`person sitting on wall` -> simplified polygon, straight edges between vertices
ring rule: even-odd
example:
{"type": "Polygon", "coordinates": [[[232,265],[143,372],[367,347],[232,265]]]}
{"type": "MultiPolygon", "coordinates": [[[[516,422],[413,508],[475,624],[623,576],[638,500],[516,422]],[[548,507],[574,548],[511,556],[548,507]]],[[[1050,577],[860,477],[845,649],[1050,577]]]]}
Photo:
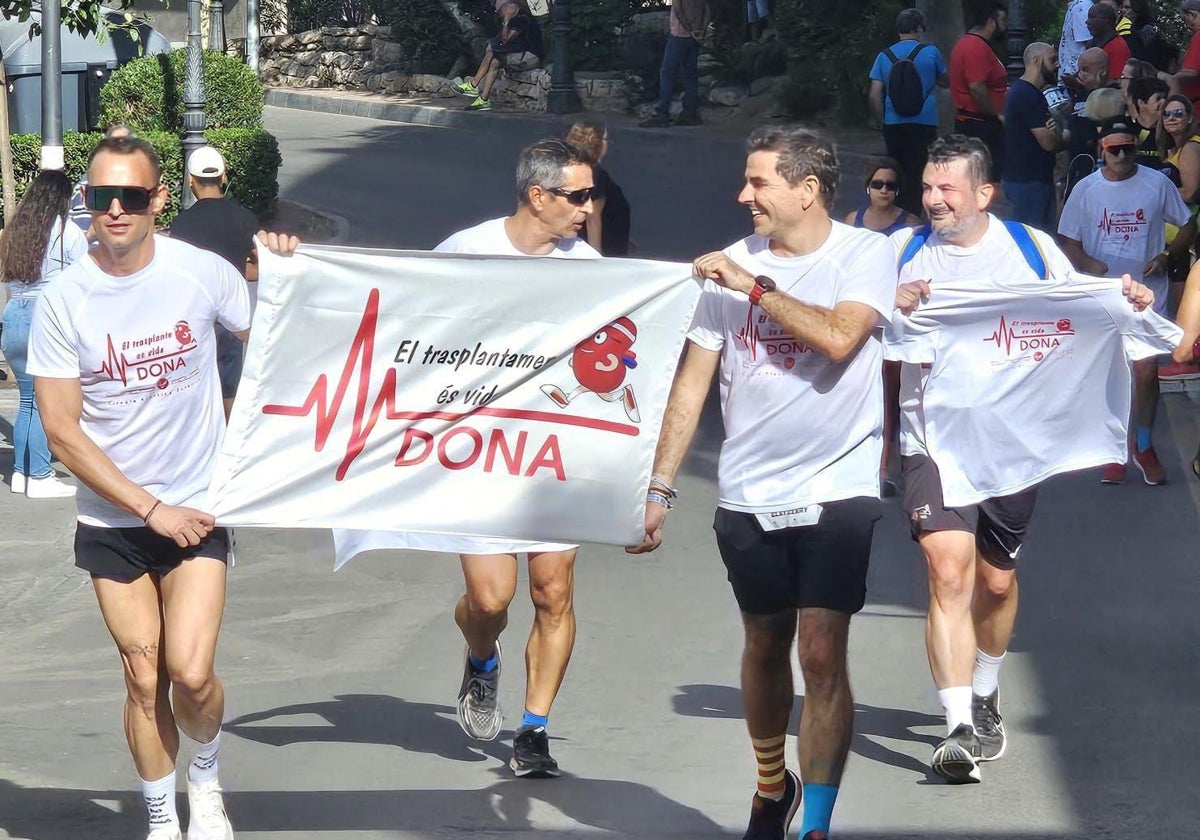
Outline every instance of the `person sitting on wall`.
{"type": "Polygon", "coordinates": [[[539,66],[544,56],[544,47],[540,28],[530,11],[525,0],[497,0],[496,11],[502,23],[500,32],[489,40],[486,52],[476,73],[471,77],[455,85],[455,90],[465,96],[473,97],[473,101],[466,108],[470,111],[491,111],[490,93],[501,68],[514,72],[529,70],[539,66]]]}

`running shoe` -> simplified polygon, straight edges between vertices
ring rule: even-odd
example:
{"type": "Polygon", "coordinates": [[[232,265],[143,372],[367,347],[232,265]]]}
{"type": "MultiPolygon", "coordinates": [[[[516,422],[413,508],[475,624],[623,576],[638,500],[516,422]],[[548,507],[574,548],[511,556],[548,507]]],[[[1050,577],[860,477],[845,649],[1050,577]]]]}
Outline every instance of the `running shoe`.
{"type": "Polygon", "coordinates": [[[998,689],[987,696],[972,695],[972,716],[975,729],[978,736],[981,748],[980,761],[993,761],[1003,756],[1006,748],[1006,733],[1002,718],[998,711],[998,689]]]}
{"type": "Polygon", "coordinates": [[[1126,468],[1124,464],[1110,464],[1104,468],[1101,479],[1101,484],[1119,485],[1125,483],[1126,473],[1126,468]]]}
{"type": "Polygon", "coordinates": [[[666,127],[670,125],[670,121],[665,115],[659,114],[654,114],[654,115],[640,122],[638,127],[666,127]]]}
{"type": "Polygon", "coordinates": [[[471,664],[469,646],[464,653],[464,672],[457,703],[458,721],[466,734],[478,740],[489,741],[496,739],[500,732],[503,720],[497,694],[502,664],[500,646],[498,641],[496,647],[497,667],[488,673],[479,672],[471,664]]]}
{"type": "Polygon", "coordinates": [[[1200,366],[1195,363],[1173,363],[1165,365],[1158,366],[1158,377],[1160,381],[1182,381],[1200,378],[1200,366]]]}
{"type": "Polygon", "coordinates": [[[465,80],[454,86],[454,90],[461,95],[462,95],[474,98],[479,96],[479,91],[475,85],[469,80],[465,80]]]}
{"type": "Polygon", "coordinates": [[[673,125],[678,126],[698,126],[703,123],[698,113],[682,113],[673,120],[673,125]]]}
{"type": "Polygon", "coordinates": [[[471,111],[490,111],[492,108],[490,101],[479,96],[475,96],[477,97],[467,106],[466,110],[471,111]]]}
{"type": "Polygon", "coordinates": [[[1147,485],[1155,486],[1167,483],[1167,477],[1165,469],[1159,460],[1152,445],[1144,451],[1137,451],[1135,446],[1133,453],[1133,460],[1141,472],[1147,485]]]}
{"type": "Polygon", "coordinates": [[[783,797],[778,801],[770,800],[755,794],[752,799],[752,810],[749,824],[743,840],[786,840],[788,830],[791,822],[799,808],[802,796],[802,789],[797,775],[788,769],[785,774],[785,785],[783,797]]]}
{"type": "Polygon", "coordinates": [[[147,836],[146,840],[182,840],[182,834],[180,830],[177,826],[161,826],[151,830],[147,836]]]}
{"type": "Polygon", "coordinates": [[[981,755],[980,739],[968,724],[961,724],[940,743],[933,753],[931,767],[937,774],[953,784],[977,783],[981,781],[979,762],[981,755]]]}
{"type": "Polygon", "coordinates": [[[188,797],[190,812],[190,819],[187,835],[189,840],[234,840],[234,834],[226,813],[219,783],[215,781],[200,783],[195,783],[188,777],[188,797]]]}
{"type": "Polygon", "coordinates": [[[512,760],[508,764],[518,778],[551,778],[560,776],[559,766],[549,751],[549,739],[545,727],[539,726],[519,731],[514,739],[512,760]]]}

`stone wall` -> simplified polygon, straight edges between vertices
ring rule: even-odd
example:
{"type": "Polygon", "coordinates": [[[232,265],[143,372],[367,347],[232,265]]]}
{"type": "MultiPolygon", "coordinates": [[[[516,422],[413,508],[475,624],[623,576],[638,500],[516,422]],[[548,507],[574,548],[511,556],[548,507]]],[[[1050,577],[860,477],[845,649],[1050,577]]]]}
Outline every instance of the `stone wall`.
{"type": "MultiPolygon", "coordinates": [[[[390,27],[365,25],[353,28],[328,27],[303,33],[271,36],[261,40],[260,74],[265,85],[282,87],[353,89],[393,94],[409,93],[448,98],[456,96],[452,84],[462,79],[457,74],[447,77],[414,72],[401,46],[390,39],[390,27]]],[[[502,73],[493,90],[492,98],[495,103],[518,110],[544,111],[551,84],[549,68],[539,68],[531,71],[502,73]]],[[[575,86],[586,110],[620,114],[629,111],[630,104],[624,81],[601,74],[576,73],[575,86]]],[[[454,69],[460,73],[474,71],[461,61],[454,69]]]]}

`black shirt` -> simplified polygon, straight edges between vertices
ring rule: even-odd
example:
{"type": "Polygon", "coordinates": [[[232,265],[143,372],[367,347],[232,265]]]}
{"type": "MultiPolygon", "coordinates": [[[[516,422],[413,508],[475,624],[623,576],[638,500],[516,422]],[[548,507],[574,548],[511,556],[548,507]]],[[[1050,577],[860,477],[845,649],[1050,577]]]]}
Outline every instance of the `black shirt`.
{"type": "Polygon", "coordinates": [[[1044,128],[1049,116],[1049,109],[1043,94],[1025,79],[1017,79],[1012,85],[1008,94],[1005,111],[1006,115],[1005,150],[1003,179],[1015,182],[1032,182],[1049,184],[1053,182],[1055,153],[1044,149],[1033,135],[1031,130],[1044,128]]]}
{"type": "MultiPolygon", "coordinates": [[[[601,166],[593,166],[594,185],[599,189],[599,197],[604,199],[604,206],[601,216],[601,244],[589,243],[604,256],[627,256],[629,248],[630,218],[630,206],[620,187],[601,166]]],[[[586,227],[579,233],[586,242],[586,227]]]]}
{"type": "Polygon", "coordinates": [[[247,259],[254,247],[253,238],[260,226],[256,216],[233,198],[220,198],[200,199],[190,208],[181,212],[172,224],[170,230],[170,236],[219,255],[229,262],[244,276],[247,259]]]}

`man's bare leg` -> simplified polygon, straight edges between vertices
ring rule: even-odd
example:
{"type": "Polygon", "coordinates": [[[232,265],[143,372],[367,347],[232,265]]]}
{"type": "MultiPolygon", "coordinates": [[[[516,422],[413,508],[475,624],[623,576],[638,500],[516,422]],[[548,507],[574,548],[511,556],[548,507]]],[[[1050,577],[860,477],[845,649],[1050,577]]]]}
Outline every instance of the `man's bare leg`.
{"type": "Polygon", "coordinates": [[[536,612],[526,650],[527,685],[525,706],[526,710],[540,716],[548,716],[563,679],[572,653],[576,632],[576,623],[573,605],[573,572],[576,550],[560,552],[531,553],[529,557],[530,596],[536,612]]]}

